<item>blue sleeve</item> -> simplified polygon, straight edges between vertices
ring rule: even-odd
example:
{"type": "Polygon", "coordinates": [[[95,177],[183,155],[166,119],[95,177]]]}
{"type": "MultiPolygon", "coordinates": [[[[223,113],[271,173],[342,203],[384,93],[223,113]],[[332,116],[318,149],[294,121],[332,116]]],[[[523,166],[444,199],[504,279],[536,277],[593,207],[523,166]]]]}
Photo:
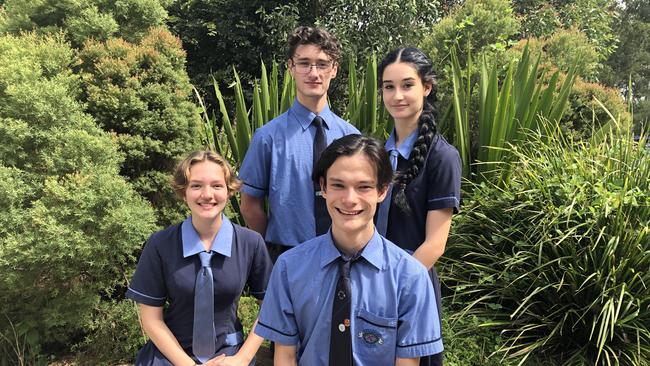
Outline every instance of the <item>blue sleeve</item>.
{"type": "Polygon", "coordinates": [[[126,292],[126,297],[143,304],[153,306],[162,307],[165,303],[167,295],[167,290],[165,285],[162,260],[155,244],[154,235],[147,242],[140,257],[136,270],[126,292]]]}
{"type": "Polygon", "coordinates": [[[269,283],[268,290],[265,296],[259,316],[258,323],[254,331],[259,336],[283,345],[297,345],[299,341],[298,329],[293,308],[286,271],[286,265],[280,257],[273,269],[269,283]]]}
{"type": "Polygon", "coordinates": [[[252,262],[247,281],[251,295],[258,299],[263,299],[264,297],[271,272],[273,266],[264,241],[258,233],[251,233],[254,246],[252,262]]]}
{"type": "Polygon", "coordinates": [[[264,134],[259,128],[255,133],[244,158],[239,173],[239,178],[243,181],[242,192],[255,197],[263,197],[267,194],[270,175],[270,170],[272,149],[272,145],[269,137],[264,134]]]}
{"type": "Polygon", "coordinates": [[[400,358],[415,358],[442,352],[443,348],[438,309],[436,303],[434,290],[426,269],[419,263],[409,263],[409,269],[410,275],[401,282],[408,284],[400,291],[399,308],[399,316],[397,334],[397,345],[396,356],[400,358]]]}
{"type": "Polygon", "coordinates": [[[461,177],[462,174],[460,156],[455,148],[451,147],[431,154],[431,160],[428,164],[427,179],[427,208],[429,211],[447,208],[453,208],[455,214],[459,211],[460,201],[461,177]]]}

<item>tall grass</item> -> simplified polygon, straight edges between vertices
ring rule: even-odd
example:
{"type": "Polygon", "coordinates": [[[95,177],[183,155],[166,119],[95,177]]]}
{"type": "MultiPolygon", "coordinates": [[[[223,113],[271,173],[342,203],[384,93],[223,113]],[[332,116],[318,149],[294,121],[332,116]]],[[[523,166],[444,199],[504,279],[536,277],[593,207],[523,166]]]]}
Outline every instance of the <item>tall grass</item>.
{"type": "Polygon", "coordinates": [[[500,351],[511,357],[522,357],[522,363],[531,355],[550,358],[564,365],[600,364],[605,365],[650,365],[650,211],[650,153],[642,146],[638,146],[628,133],[619,134],[616,129],[609,130],[607,137],[596,141],[573,142],[563,136],[556,124],[544,122],[539,130],[525,132],[527,142],[506,148],[512,159],[508,165],[509,177],[505,183],[486,181],[474,184],[471,200],[464,207],[464,214],[458,216],[450,241],[445,270],[445,282],[453,291],[453,302],[463,310],[455,316],[474,314],[494,320],[484,325],[501,330],[505,341],[500,351]]]}
{"type": "MultiPolygon", "coordinates": [[[[572,71],[559,83],[560,75],[557,71],[548,79],[538,70],[539,58],[533,60],[526,46],[520,60],[508,64],[503,81],[499,79],[500,64],[490,65],[484,56],[481,60],[478,71],[478,81],[472,78],[477,72],[476,67],[468,50],[466,66],[461,68],[456,49],[452,48],[451,54],[453,117],[455,133],[454,144],[459,151],[463,165],[464,176],[473,180],[504,180],[505,176],[495,176],[497,165],[509,159],[508,144],[516,145],[527,137],[521,133],[528,129],[536,129],[541,118],[554,122],[559,121],[565,110],[569,94],[575,80],[575,72],[572,71]],[[478,108],[478,132],[476,136],[471,133],[472,108],[478,108]],[[472,100],[474,93],[478,93],[478,106],[475,106],[472,100]],[[476,155],[472,157],[472,146],[478,147],[476,155]]],[[[499,169],[500,174],[508,174],[507,170],[499,169]]]]}
{"type": "Polygon", "coordinates": [[[591,141],[573,142],[563,136],[556,124],[546,122],[539,131],[526,131],[527,142],[506,148],[513,158],[507,169],[510,175],[505,183],[485,181],[474,185],[473,195],[458,218],[449,246],[445,282],[454,292],[454,302],[462,307],[459,317],[469,313],[495,319],[485,325],[501,330],[506,342],[500,351],[509,356],[526,358],[530,355],[551,355],[562,364],[646,365],[650,363],[650,203],[650,152],[634,142],[631,135],[612,128],[604,130],[606,135],[591,141]]]}

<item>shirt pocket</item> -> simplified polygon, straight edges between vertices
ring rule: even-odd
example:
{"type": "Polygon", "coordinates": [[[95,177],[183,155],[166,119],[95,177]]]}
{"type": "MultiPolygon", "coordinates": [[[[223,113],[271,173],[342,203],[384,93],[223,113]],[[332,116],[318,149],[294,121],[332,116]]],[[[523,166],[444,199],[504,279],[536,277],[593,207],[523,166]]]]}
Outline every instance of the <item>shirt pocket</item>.
{"type": "Polygon", "coordinates": [[[359,309],[356,315],[355,333],[353,335],[354,352],[358,355],[359,360],[365,361],[372,360],[372,363],[378,365],[392,365],[395,361],[397,322],[397,318],[389,318],[376,315],[364,309],[359,309]]]}

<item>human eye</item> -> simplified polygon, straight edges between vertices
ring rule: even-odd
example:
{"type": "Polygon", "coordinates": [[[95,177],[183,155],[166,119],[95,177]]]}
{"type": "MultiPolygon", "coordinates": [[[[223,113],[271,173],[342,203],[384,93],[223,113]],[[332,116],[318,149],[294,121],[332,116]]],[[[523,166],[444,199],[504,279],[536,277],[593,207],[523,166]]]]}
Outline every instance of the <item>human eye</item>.
{"type": "Polygon", "coordinates": [[[375,186],[367,184],[369,185],[360,185],[358,188],[360,191],[365,192],[369,191],[375,188],[373,187],[375,186]]]}
{"type": "Polygon", "coordinates": [[[388,90],[389,90],[393,89],[393,85],[391,84],[385,84],[384,86],[383,84],[383,89],[388,90]]]}
{"type": "Polygon", "coordinates": [[[336,189],[342,189],[344,187],[342,183],[332,183],[330,184],[331,188],[336,189]]]}
{"type": "Polygon", "coordinates": [[[317,68],[321,70],[327,70],[331,65],[331,63],[329,62],[322,61],[317,63],[317,68]]]}
{"type": "Polygon", "coordinates": [[[301,68],[308,68],[310,65],[310,63],[311,62],[302,60],[303,61],[300,61],[296,62],[296,65],[301,68]]]}
{"type": "Polygon", "coordinates": [[[191,189],[198,189],[202,186],[200,184],[196,183],[191,183],[190,186],[191,189]]]}

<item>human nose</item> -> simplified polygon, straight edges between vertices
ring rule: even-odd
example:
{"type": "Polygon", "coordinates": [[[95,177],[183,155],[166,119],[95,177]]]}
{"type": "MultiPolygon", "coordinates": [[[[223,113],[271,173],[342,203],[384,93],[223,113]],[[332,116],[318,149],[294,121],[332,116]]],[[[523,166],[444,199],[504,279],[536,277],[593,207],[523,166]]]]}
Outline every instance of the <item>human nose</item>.
{"type": "Polygon", "coordinates": [[[352,204],[356,203],[358,196],[356,190],[352,187],[351,187],[344,190],[342,198],[343,202],[347,204],[352,204]]]}
{"type": "Polygon", "coordinates": [[[396,87],[394,90],[395,90],[394,94],[394,98],[398,100],[404,99],[403,98],[403,93],[401,89],[401,88],[396,87]]]}
{"type": "Polygon", "coordinates": [[[309,72],[308,70],[307,74],[310,75],[312,74],[312,70],[316,75],[320,75],[320,73],[317,64],[310,64],[309,67],[309,72]]]}
{"type": "Polygon", "coordinates": [[[200,196],[203,197],[207,197],[211,195],[212,191],[212,187],[208,185],[203,187],[202,187],[200,191],[200,196]]]}

